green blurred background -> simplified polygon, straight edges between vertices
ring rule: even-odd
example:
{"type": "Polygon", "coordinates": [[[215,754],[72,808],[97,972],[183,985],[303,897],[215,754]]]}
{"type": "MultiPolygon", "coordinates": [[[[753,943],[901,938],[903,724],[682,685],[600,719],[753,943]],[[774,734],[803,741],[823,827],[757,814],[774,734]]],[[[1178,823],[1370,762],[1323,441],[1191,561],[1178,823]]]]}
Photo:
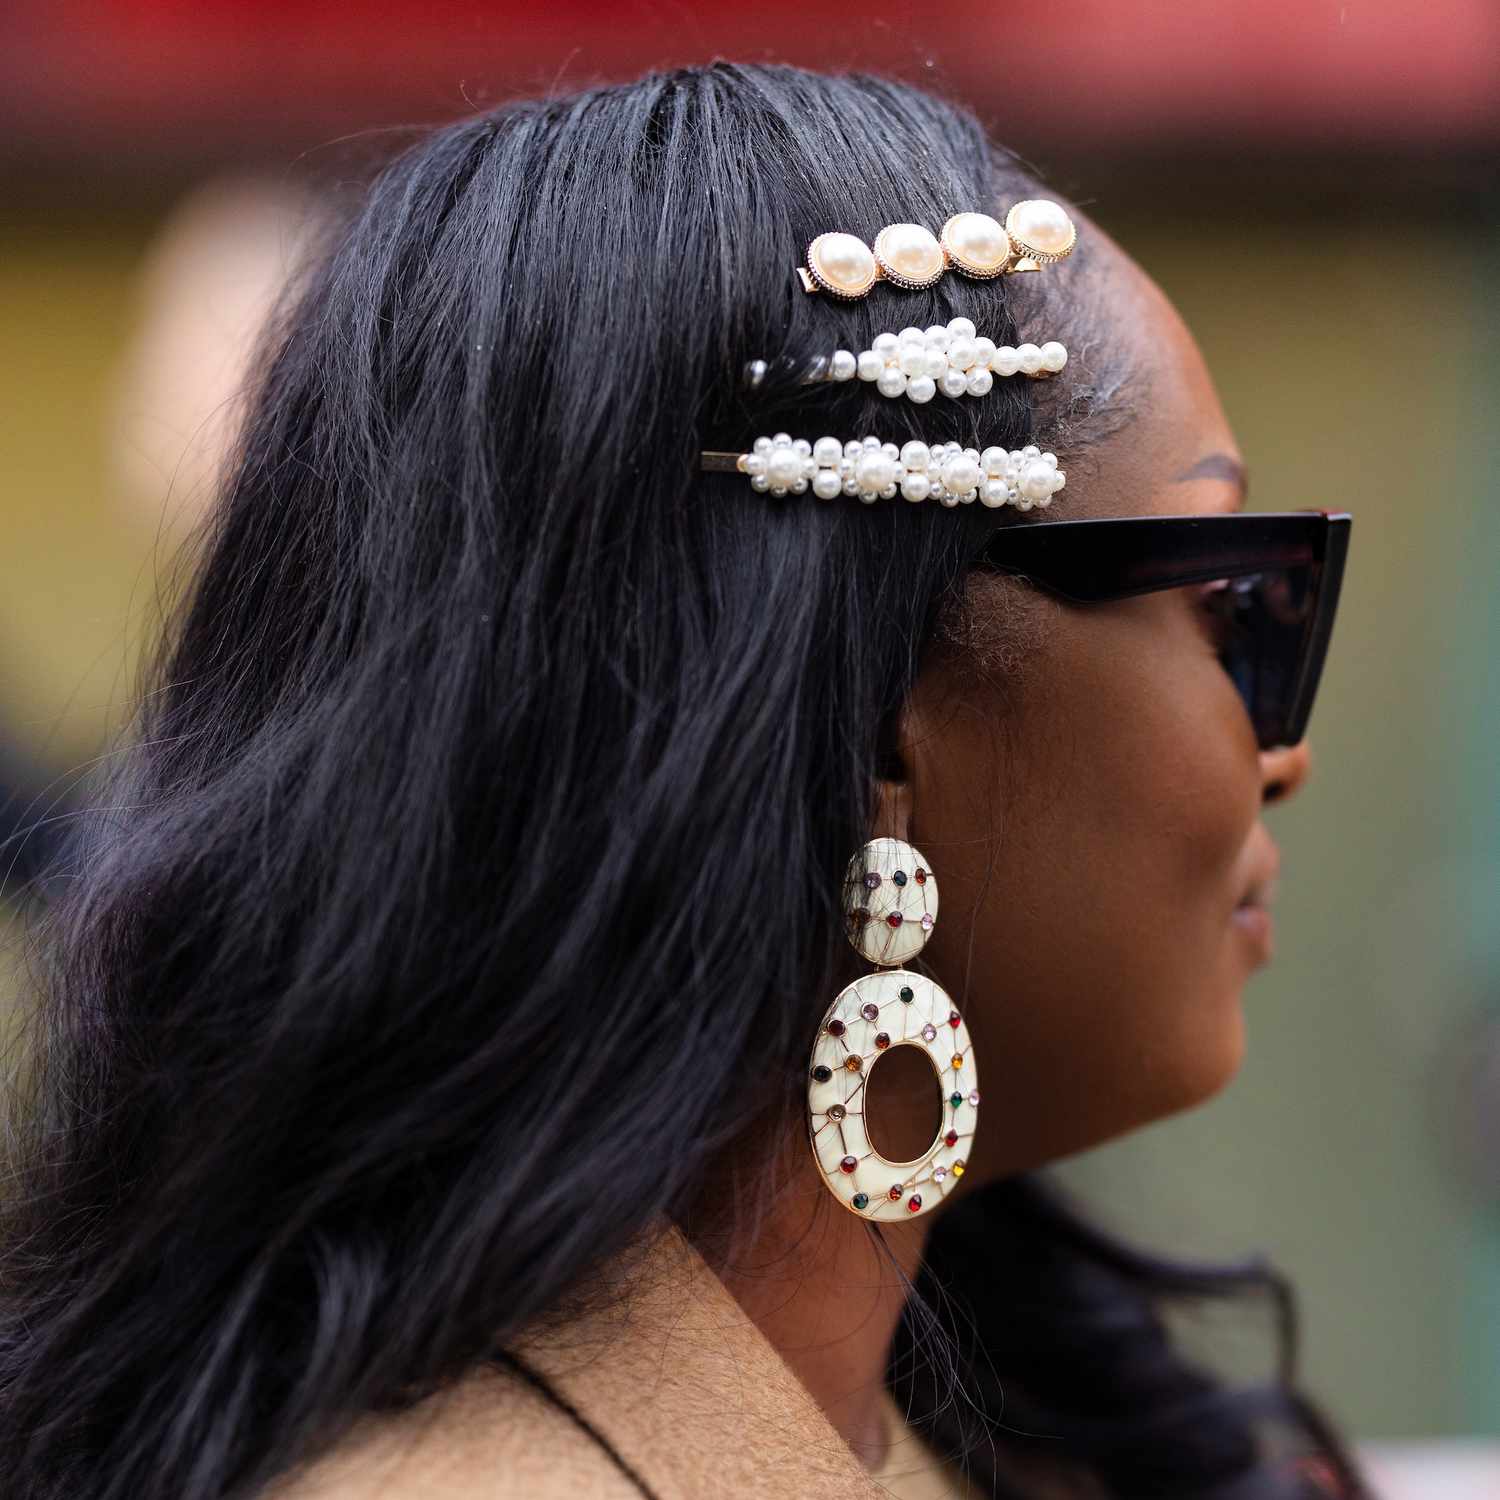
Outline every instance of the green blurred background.
{"type": "MultiPolygon", "coordinates": [[[[1306,791],[1267,819],[1284,855],[1276,960],[1248,986],[1249,1057],[1236,1081],[1214,1101],[1059,1168],[1124,1233],[1185,1254],[1269,1253],[1300,1290],[1306,1384],[1360,1438],[1500,1437],[1500,700],[1492,658],[1500,640],[1500,513],[1492,490],[1500,384],[1495,108],[1448,109],[1495,36],[1479,7],[1366,6],[1362,60],[1339,73],[1335,11],[1311,5],[1336,114],[1302,72],[1276,82],[1276,48],[1309,45],[1291,6],[1206,5],[1198,16],[1127,4],[1113,52],[1059,22],[1020,21],[1061,106],[1045,120],[1006,105],[1007,70],[985,67],[984,46],[948,42],[935,69],[904,18],[850,60],[926,78],[969,100],[1136,256],[1176,302],[1199,339],[1252,472],[1251,509],[1347,508],[1358,518],[1338,623],[1311,734],[1315,771],[1306,791]],[[1142,76],[1178,81],[1144,129],[1114,129],[1111,100],[1139,127],[1142,76]],[[1384,108],[1364,52],[1375,45],[1390,75],[1384,108]],[[1419,46],[1414,26],[1448,27],[1419,46]]],[[[122,111],[66,131],[40,63],[17,110],[41,125],[0,152],[11,212],[0,232],[0,523],[0,739],[29,764],[22,789],[46,805],[101,754],[128,714],[140,651],[156,630],[163,567],[209,488],[209,456],[253,310],[320,194],[338,190],[337,132],[380,122],[445,117],[553,75],[552,47],[499,10],[479,49],[443,7],[422,16],[392,1],[380,8],[430,43],[398,86],[374,40],[331,22],[318,44],[346,65],[315,107],[292,108],[292,86],[260,94],[281,58],[273,31],[257,34],[260,75],[230,45],[266,16],[238,6],[242,27],[209,36],[173,7],[160,8],[178,44],[142,92],[149,123],[125,119],[130,96],[117,78],[90,107],[122,111]],[[196,55],[219,57],[218,89],[170,93],[196,55]],[[528,47],[538,66],[518,69],[505,44],[528,47]]],[[[667,58],[591,11],[572,41],[599,49],[586,70],[626,74],[667,58]]],[[[1202,1331],[1249,1373],[1267,1368],[1266,1332],[1202,1331]]],[[[153,39],[130,6],[111,7],[117,46],[141,55],[153,39]]],[[[944,6],[952,37],[1000,24],[977,6],[944,6]]],[[[62,5],[31,36],[36,58],[74,60],[52,32],[62,5]]],[[[775,57],[827,66],[847,59],[788,47],[775,57]]],[[[748,49],[728,21],[721,47],[748,49]]]]}

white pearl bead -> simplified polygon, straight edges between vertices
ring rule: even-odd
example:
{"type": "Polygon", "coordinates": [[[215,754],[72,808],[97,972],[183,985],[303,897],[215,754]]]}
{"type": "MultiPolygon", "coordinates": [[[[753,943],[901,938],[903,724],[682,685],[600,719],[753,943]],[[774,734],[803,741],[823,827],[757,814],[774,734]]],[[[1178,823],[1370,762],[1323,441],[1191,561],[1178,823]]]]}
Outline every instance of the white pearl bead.
{"type": "Polygon", "coordinates": [[[918,404],[924,404],[932,400],[936,393],[936,385],[933,379],[926,375],[920,375],[908,381],[906,392],[907,397],[912,401],[918,404]]]}
{"type": "Polygon", "coordinates": [[[873,492],[859,491],[859,499],[866,504],[873,504],[878,497],[878,492],[873,492]]]}
{"type": "Polygon", "coordinates": [[[956,369],[967,371],[976,363],[977,352],[973,339],[966,337],[955,337],[948,347],[947,354],[949,364],[956,369]]]}
{"type": "Polygon", "coordinates": [[[768,459],[767,466],[767,475],[773,485],[788,486],[801,476],[801,464],[798,455],[788,447],[778,447],[773,450],[768,459]]]}
{"type": "Polygon", "coordinates": [[[847,496],[854,496],[859,493],[858,482],[852,477],[846,477],[842,484],[842,491],[847,496]]]}
{"type": "Polygon", "coordinates": [[[974,323],[966,317],[956,317],[947,324],[948,331],[956,338],[960,337],[972,340],[976,337],[976,329],[974,323]]]}
{"type": "Polygon", "coordinates": [[[963,395],[967,388],[967,378],[963,371],[948,369],[938,382],[938,388],[946,397],[957,398],[963,395]]]}
{"type": "Polygon", "coordinates": [[[926,470],[930,460],[930,450],[927,444],[919,440],[911,440],[902,446],[899,457],[901,465],[909,471],[926,470]]]}
{"type": "Polygon", "coordinates": [[[898,356],[899,367],[908,378],[924,375],[927,371],[927,363],[928,351],[924,343],[907,341],[900,345],[898,356]]]}
{"type": "Polygon", "coordinates": [[[1017,348],[1019,367],[1022,373],[1028,375],[1035,375],[1041,368],[1041,352],[1038,346],[1029,343],[1025,343],[1017,348]]]}
{"type": "Polygon", "coordinates": [[[1055,472],[1052,483],[1052,491],[1055,493],[1063,489],[1066,483],[1066,476],[1064,471],[1059,470],[1055,472]]]}
{"type": "Polygon", "coordinates": [[[1007,458],[1005,450],[996,446],[986,447],[981,454],[980,459],[981,467],[988,476],[999,476],[1003,471],[1007,458]]]}
{"type": "Polygon", "coordinates": [[[989,479],[980,487],[979,494],[980,503],[989,508],[999,508],[1006,503],[1008,496],[1008,488],[1003,482],[997,479],[989,479]]]}
{"type": "Polygon", "coordinates": [[[860,379],[868,382],[877,380],[886,367],[883,356],[872,350],[862,352],[858,357],[857,366],[857,374],[860,379]]]}
{"type": "Polygon", "coordinates": [[[763,474],[752,477],[750,482],[753,489],[760,493],[765,493],[769,488],[769,479],[763,474]]]}
{"type": "Polygon", "coordinates": [[[855,458],[862,452],[863,446],[858,440],[846,440],[843,447],[843,451],[846,458],[851,459],[855,458]]]}
{"type": "Polygon", "coordinates": [[[878,492],[896,480],[896,464],[879,451],[865,454],[856,465],[856,479],[861,492],[878,492]]]}
{"type": "Polygon", "coordinates": [[[893,442],[887,441],[881,445],[881,452],[893,461],[899,460],[900,448],[893,442]]]}
{"type": "Polygon", "coordinates": [[[943,349],[931,348],[926,351],[927,359],[925,374],[936,382],[949,368],[948,357],[943,349]]]}
{"type": "Polygon", "coordinates": [[[867,435],[862,441],[860,445],[863,451],[868,452],[876,452],[880,451],[882,445],[880,439],[872,435],[867,435]]]}
{"type": "Polygon", "coordinates": [[[862,294],[875,279],[876,265],[872,251],[862,240],[851,234],[837,232],[819,235],[810,248],[810,266],[827,282],[840,290],[853,294],[862,294]]]}
{"type": "Polygon", "coordinates": [[[1050,495],[1052,487],[1053,470],[1038,460],[1031,460],[1022,472],[1019,486],[1022,496],[1034,501],[1050,495]]]}
{"type": "Polygon", "coordinates": [[[1068,356],[1065,348],[1060,342],[1050,341],[1040,346],[1042,368],[1052,373],[1060,372],[1066,365],[1068,356]]]}
{"type": "Polygon", "coordinates": [[[851,351],[840,349],[835,351],[830,360],[829,371],[830,378],[836,381],[847,381],[855,376],[857,369],[857,359],[851,351]]]}
{"type": "Polygon", "coordinates": [[[924,342],[924,330],[913,326],[908,326],[900,331],[898,338],[901,343],[912,342],[924,342]]]}
{"type": "Polygon", "coordinates": [[[1028,247],[1048,255],[1060,255],[1070,248],[1074,235],[1072,223],[1065,211],[1054,200],[1025,200],[1013,206],[1007,216],[1007,226],[1010,233],[1028,247]]]}
{"type": "Polygon", "coordinates": [[[950,253],[964,266],[983,273],[998,270],[1009,257],[1011,246],[1008,234],[998,221],[988,215],[970,212],[953,216],[944,227],[944,240],[950,253]]]}
{"type": "Polygon", "coordinates": [[[942,481],[945,488],[956,493],[962,493],[977,488],[983,476],[979,464],[966,454],[961,453],[946,460],[943,465],[941,473],[942,481]]]}
{"type": "Polygon", "coordinates": [[[792,444],[794,452],[804,457],[810,456],[812,451],[812,445],[806,438],[798,438],[792,444]]]}
{"type": "Polygon", "coordinates": [[[933,324],[924,331],[924,340],[931,348],[945,349],[951,340],[951,336],[946,326],[933,324]]]}
{"type": "Polygon", "coordinates": [[[769,452],[773,445],[770,438],[762,436],[755,439],[753,446],[753,451],[759,454],[765,454],[769,452]]]}
{"type": "Polygon", "coordinates": [[[883,332],[875,337],[871,344],[874,351],[888,358],[895,353],[899,345],[899,341],[896,335],[888,332],[883,332]]]}
{"type": "Polygon", "coordinates": [[[976,362],[983,365],[988,366],[996,350],[996,346],[992,339],[981,336],[974,340],[976,351],[976,362]]]}
{"type": "Polygon", "coordinates": [[[1041,454],[1040,448],[1033,444],[1027,445],[1020,450],[1020,457],[1024,459],[1033,459],[1040,458],[1041,454]]]}
{"type": "Polygon", "coordinates": [[[906,499],[913,502],[920,502],[930,495],[932,487],[931,481],[925,472],[917,471],[908,473],[902,481],[900,486],[901,492],[906,499]]]}
{"type": "Polygon", "coordinates": [[[837,438],[826,436],[818,439],[813,448],[813,457],[819,466],[836,468],[843,453],[843,446],[837,438]]]}
{"type": "Polygon", "coordinates": [[[905,393],[907,382],[907,377],[898,366],[887,366],[876,381],[877,388],[882,395],[888,397],[896,397],[905,393]]]}
{"type": "Polygon", "coordinates": [[[944,265],[942,249],[935,235],[923,226],[911,223],[900,223],[885,226],[875,240],[875,256],[885,268],[908,280],[926,282],[941,274],[944,265]]]}
{"type": "Polygon", "coordinates": [[[959,498],[946,490],[938,496],[941,505],[947,508],[955,508],[959,503],[959,498]]]}
{"type": "Polygon", "coordinates": [[[1057,457],[1053,452],[1044,451],[1039,455],[1042,462],[1055,469],[1059,463],[1057,457]]]}
{"type": "Polygon", "coordinates": [[[967,393],[974,398],[988,394],[992,390],[994,377],[987,368],[980,367],[969,371],[967,379],[967,393]]]}
{"type": "Polygon", "coordinates": [[[990,366],[994,373],[1001,376],[1013,376],[1019,371],[1020,365],[1017,350],[1009,346],[1000,346],[991,359],[990,366]]]}
{"type": "Polygon", "coordinates": [[[812,487],[816,496],[823,499],[832,499],[840,493],[843,481],[836,470],[825,468],[818,471],[812,482],[812,487]]]}

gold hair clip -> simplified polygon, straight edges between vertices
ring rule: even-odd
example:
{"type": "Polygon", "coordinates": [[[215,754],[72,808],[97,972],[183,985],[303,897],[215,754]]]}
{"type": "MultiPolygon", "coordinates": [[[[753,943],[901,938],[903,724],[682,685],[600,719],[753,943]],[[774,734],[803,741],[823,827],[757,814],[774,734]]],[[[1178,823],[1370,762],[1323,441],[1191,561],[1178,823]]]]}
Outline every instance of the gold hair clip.
{"type": "Polygon", "coordinates": [[[1066,212],[1053,200],[1038,199],[1019,202],[1009,209],[1004,226],[987,214],[966,211],[949,217],[938,236],[924,226],[910,222],[885,225],[875,237],[873,248],[854,234],[838,231],[817,235],[807,247],[806,266],[795,270],[805,292],[824,292],[850,301],[863,297],[879,279],[911,290],[931,286],[950,268],[972,279],[988,280],[1004,274],[1038,270],[1069,255],[1076,244],[1076,229],[1066,212]]]}

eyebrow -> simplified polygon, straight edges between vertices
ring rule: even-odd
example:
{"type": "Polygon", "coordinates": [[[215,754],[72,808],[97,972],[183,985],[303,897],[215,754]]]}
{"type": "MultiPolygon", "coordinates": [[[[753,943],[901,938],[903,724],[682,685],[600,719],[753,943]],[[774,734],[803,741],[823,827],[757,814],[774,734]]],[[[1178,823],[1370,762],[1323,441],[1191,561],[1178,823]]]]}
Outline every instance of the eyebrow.
{"type": "Polygon", "coordinates": [[[1249,484],[1248,471],[1242,462],[1226,453],[1212,453],[1201,458],[1186,470],[1174,477],[1174,482],[1186,482],[1205,478],[1223,480],[1235,486],[1236,492],[1235,510],[1242,508],[1247,497],[1249,484]]]}

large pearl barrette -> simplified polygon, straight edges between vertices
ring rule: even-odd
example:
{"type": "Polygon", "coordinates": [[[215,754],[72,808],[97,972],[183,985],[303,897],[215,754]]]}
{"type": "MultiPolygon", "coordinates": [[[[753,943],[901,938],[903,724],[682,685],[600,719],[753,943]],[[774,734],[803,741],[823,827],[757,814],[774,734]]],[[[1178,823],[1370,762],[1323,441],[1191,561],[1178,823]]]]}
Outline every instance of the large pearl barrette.
{"type": "MultiPolygon", "coordinates": [[[[940,393],[949,398],[985,396],[992,390],[994,378],[1022,374],[1034,379],[1049,378],[1064,369],[1069,355],[1060,342],[998,346],[988,337],[977,336],[972,320],[962,317],[924,330],[909,326],[898,334],[883,332],[858,356],[847,350],[836,350],[831,357],[818,357],[802,379],[803,384],[850,381],[855,378],[872,383],[881,394],[892,399],[903,395],[916,404],[924,404],[940,393]]],[[[751,385],[758,385],[765,372],[764,362],[755,361],[747,370],[751,385]]]]}
{"type": "Polygon", "coordinates": [[[797,277],[806,293],[823,292],[849,300],[864,297],[879,279],[911,290],[931,286],[950,268],[972,279],[988,280],[1004,274],[1038,270],[1069,255],[1076,244],[1076,229],[1066,212],[1053,200],[1038,199],[1019,202],[1009,209],[1004,226],[987,214],[966,211],[949,217],[938,235],[918,223],[896,223],[882,227],[871,246],[854,234],[838,231],[819,234],[808,244],[805,267],[797,267],[797,277]]]}
{"type": "Polygon", "coordinates": [[[1048,506],[1067,481],[1055,455],[1031,445],[1011,452],[997,446],[980,451],[951,442],[932,445],[915,440],[900,446],[869,435],[861,441],[823,437],[814,442],[780,433],[756,439],[749,453],[704,452],[701,456],[704,471],[735,471],[748,475],[753,490],[778,496],[810,490],[822,500],[841,495],[858,496],[865,504],[900,494],[912,503],[932,499],[949,508],[975,501],[994,509],[1009,503],[1021,510],[1048,506]]]}

